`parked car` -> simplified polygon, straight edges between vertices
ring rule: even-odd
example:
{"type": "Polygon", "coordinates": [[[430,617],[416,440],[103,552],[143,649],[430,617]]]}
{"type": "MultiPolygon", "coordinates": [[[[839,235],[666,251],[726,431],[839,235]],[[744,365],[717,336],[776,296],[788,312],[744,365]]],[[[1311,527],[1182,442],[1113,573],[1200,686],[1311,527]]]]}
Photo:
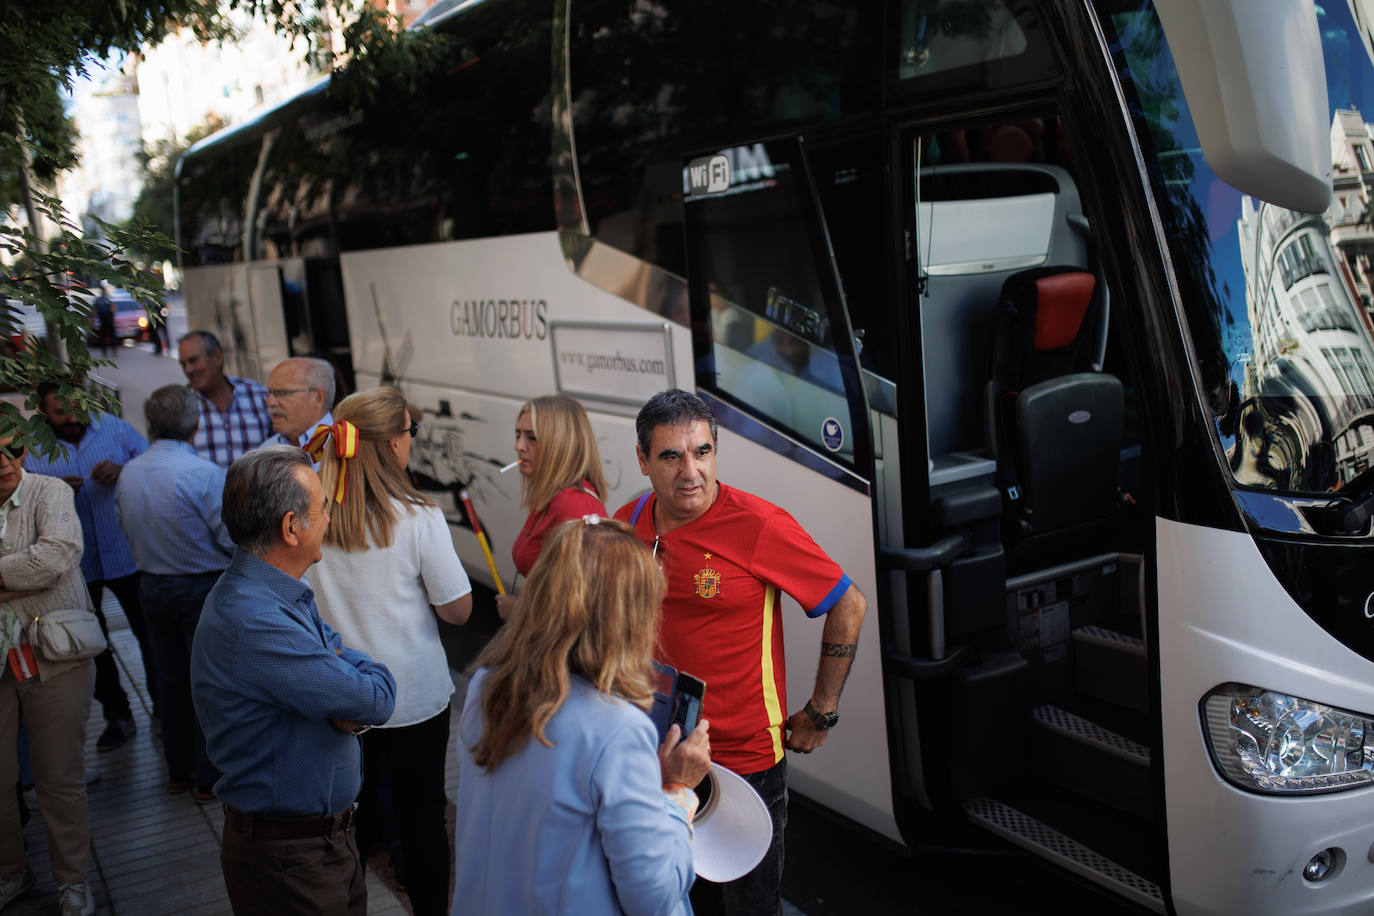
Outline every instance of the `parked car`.
{"type": "Polygon", "coordinates": [[[145,311],[141,305],[137,303],[129,293],[121,289],[110,289],[107,294],[115,306],[114,324],[116,339],[147,340],[148,319],[145,311]]]}
{"type": "MultiPolygon", "coordinates": [[[[151,341],[150,320],[143,306],[126,291],[118,288],[110,288],[107,293],[115,308],[114,321],[115,336],[117,340],[151,341]]],[[[99,344],[98,328],[92,315],[92,326],[89,341],[92,345],[99,344]]],[[[163,313],[163,321],[167,320],[165,307],[163,313]]],[[[96,297],[92,292],[91,299],[96,297]]]]}

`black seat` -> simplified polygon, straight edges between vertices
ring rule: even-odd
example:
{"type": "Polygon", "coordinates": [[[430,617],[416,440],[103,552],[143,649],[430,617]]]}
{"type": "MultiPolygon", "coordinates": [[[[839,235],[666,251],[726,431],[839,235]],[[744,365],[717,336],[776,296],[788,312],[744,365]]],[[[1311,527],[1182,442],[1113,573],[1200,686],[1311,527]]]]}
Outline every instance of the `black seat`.
{"type": "Polygon", "coordinates": [[[988,387],[988,441],[998,463],[998,480],[1005,493],[1011,525],[1022,536],[1038,535],[1098,520],[1113,514],[1118,504],[1118,468],[1123,435],[1123,389],[1118,378],[1089,369],[1092,359],[1088,344],[1095,319],[1096,277],[1076,267],[1043,267],[1014,274],[1005,281],[999,303],[991,382],[988,387]]]}

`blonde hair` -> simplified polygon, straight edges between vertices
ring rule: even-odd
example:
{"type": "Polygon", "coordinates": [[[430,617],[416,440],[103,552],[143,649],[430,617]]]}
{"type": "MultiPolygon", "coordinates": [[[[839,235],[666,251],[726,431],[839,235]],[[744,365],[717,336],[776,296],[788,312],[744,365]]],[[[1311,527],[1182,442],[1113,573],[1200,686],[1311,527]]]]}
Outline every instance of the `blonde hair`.
{"type": "Polygon", "coordinates": [[[533,512],[545,510],[558,493],[570,487],[579,487],[584,480],[590,482],[597,498],[604,503],[608,496],[608,489],[595,437],[584,409],[578,401],[564,395],[545,395],[526,402],[517,414],[517,418],[528,412],[538,446],[538,460],[531,477],[522,479],[522,506],[533,512]]]}
{"type": "Polygon", "coordinates": [[[369,531],[376,546],[385,548],[391,544],[394,527],[398,519],[397,502],[407,507],[436,505],[415,489],[390,445],[392,438],[405,433],[411,421],[404,396],[394,387],[380,387],[351,395],[338,404],[333,413],[336,422],[347,420],[357,427],[359,439],[355,457],[343,460],[336,455],[332,441],[327,445],[319,473],[325,492],[333,495],[343,464],[347,460],[348,472],[343,502],[331,506],[331,521],[325,537],[325,543],[349,552],[368,550],[367,535],[369,531]]]}
{"type": "Polygon", "coordinates": [[[482,691],[483,733],[471,752],[476,765],[490,770],[520,750],[530,736],[550,747],[543,730],[568,697],[571,675],[581,676],[603,694],[614,695],[648,711],[653,701],[651,657],[656,641],[660,604],[666,588],[663,576],[649,551],[624,523],[603,519],[594,524],[578,519],[560,524],[545,545],[520,595],[518,608],[472,666],[491,670],[482,691]]]}

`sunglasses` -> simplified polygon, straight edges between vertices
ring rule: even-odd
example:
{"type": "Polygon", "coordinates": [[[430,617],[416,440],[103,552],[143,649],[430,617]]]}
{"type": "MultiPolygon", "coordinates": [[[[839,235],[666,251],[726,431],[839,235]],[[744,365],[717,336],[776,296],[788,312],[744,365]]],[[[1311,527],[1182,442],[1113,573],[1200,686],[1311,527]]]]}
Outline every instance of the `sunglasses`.
{"type": "Polygon", "coordinates": [[[16,460],[24,455],[26,450],[24,446],[12,443],[5,445],[0,445],[0,457],[12,460],[16,460]]]}
{"type": "Polygon", "coordinates": [[[419,421],[411,420],[408,430],[410,437],[413,439],[417,437],[420,426],[418,422],[419,421]]]}

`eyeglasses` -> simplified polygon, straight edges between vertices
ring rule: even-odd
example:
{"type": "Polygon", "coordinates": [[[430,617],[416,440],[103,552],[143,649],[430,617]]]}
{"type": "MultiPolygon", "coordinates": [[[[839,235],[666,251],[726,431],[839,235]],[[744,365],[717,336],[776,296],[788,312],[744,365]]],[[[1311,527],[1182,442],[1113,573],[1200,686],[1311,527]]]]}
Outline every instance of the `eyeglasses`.
{"type": "Polygon", "coordinates": [[[23,456],[26,450],[25,446],[12,443],[4,445],[0,445],[0,457],[11,460],[16,460],[23,456]]]}
{"type": "Polygon", "coordinates": [[[408,430],[410,437],[413,439],[417,437],[420,427],[418,421],[411,420],[408,430]]]}
{"type": "Polygon", "coordinates": [[[272,389],[267,389],[267,394],[276,399],[280,400],[291,394],[306,392],[312,390],[311,388],[274,388],[272,389]]]}

